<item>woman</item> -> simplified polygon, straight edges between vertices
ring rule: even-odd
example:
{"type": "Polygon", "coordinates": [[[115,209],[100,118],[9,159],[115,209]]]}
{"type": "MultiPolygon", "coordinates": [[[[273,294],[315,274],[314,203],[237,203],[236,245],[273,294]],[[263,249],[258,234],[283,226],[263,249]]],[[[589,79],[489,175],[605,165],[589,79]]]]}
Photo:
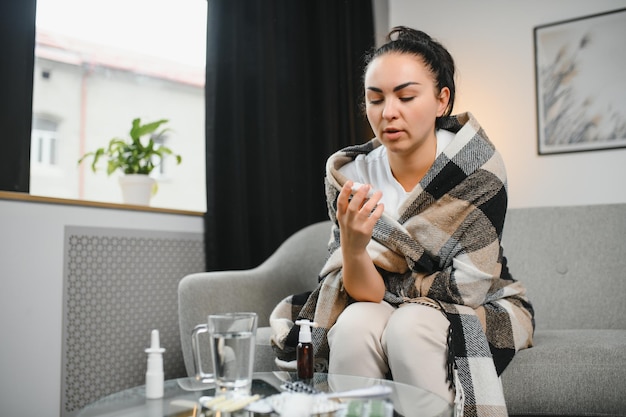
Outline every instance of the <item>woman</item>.
{"type": "MultiPolygon", "coordinates": [[[[334,225],[329,258],[322,271],[319,285],[307,298],[298,316],[318,322],[316,354],[322,363],[328,356],[328,372],[392,379],[426,389],[476,415],[507,414],[498,377],[517,350],[531,346],[534,327],[533,310],[522,285],[510,276],[500,242],[507,206],[506,177],[503,161],[476,120],[468,113],[451,116],[455,95],[453,59],[445,48],[423,32],[399,26],[390,32],[387,43],[368,56],[364,75],[365,112],[376,137],[368,143],[347,148],[331,156],[327,164],[326,186],[329,213],[334,225]]],[[[279,359],[288,359],[284,344],[287,335],[274,335],[279,359]]]]}

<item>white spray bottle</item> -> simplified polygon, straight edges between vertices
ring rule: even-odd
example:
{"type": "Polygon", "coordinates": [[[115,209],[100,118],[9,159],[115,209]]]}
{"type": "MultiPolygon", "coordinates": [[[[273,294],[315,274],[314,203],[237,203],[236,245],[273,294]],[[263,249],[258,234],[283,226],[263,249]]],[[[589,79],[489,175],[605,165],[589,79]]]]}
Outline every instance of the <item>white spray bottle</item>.
{"type": "Polygon", "coordinates": [[[151,399],[155,399],[162,398],[164,394],[164,381],[163,358],[163,353],[165,349],[160,347],[159,331],[155,329],[151,333],[151,343],[150,348],[144,350],[148,355],[146,377],[146,398],[151,399]]]}
{"type": "Polygon", "coordinates": [[[294,323],[300,326],[299,337],[299,342],[297,346],[297,371],[299,379],[308,380],[313,378],[314,374],[314,349],[312,344],[311,331],[311,327],[316,327],[317,323],[309,321],[307,318],[303,320],[298,320],[294,323]]]}

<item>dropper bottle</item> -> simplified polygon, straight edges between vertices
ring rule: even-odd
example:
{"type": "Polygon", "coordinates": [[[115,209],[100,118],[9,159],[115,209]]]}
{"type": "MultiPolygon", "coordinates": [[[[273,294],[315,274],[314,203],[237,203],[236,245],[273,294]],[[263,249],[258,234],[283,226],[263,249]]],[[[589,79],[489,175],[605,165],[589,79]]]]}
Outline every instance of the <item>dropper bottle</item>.
{"type": "Polygon", "coordinates": [[[155,399],[162,398],[164,394],[163,352],[165,352],[165,349],[160,347],[159,331],[155,329],[151,331],[151,343],[150,348],[144,350],[148,355],[146,377],[146,398],[151,399],[155,399]]]}
{"type": "Polygon", "coordinates": [[[298,378],[304,380],[309,380],[313,378],[314,374],[314,350],[311,335],[311,327],[317,326],[317,324],[306,319],[298,320],[294,323],[300,326],[299,337],[299,342],[297,346],[297,370],[298,378]]]}

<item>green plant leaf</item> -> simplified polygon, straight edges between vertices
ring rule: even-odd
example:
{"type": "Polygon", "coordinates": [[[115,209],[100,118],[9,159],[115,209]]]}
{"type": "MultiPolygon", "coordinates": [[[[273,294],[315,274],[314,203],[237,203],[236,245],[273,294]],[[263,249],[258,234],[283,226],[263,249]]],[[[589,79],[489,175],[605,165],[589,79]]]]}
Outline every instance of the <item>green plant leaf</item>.
{"type": "Polygon", "coordinates": [[[142,125],[139,118],[133,120],[133,124],[130,133],[131,139],[138,139],[143,136],[154,132],[163,124],[168,122],[168,119],[163,119],[153,122],[142,125]]]}
{"type": "Polygon", "coordinates": [[[104,156],[107,160],[107,176],[118,170],[126,174],[142,174],[149,175],[155,167],[160,164],[166,155],[172,155],[176,158],[177,164],[181,163],[183,157],[174,154],[170,148],[163,146],[157,146],[154,139],[162,136],[171,129],[163,128],[157,132],[160,127],[167,123],[169,119],[163,119],[141,125],[141,118],[135,118],[132,122],[132,127],[130,131],[130,139],[126,140],[116,137],[112,138],[107,146],[85,154],[78,160],[79,164],[89,158],[93,158],[91,168],[96,173],[98,161],[104,156]],[[145,146],[141,141],[141,137],[149,134],[152,135],[145,146]]]}

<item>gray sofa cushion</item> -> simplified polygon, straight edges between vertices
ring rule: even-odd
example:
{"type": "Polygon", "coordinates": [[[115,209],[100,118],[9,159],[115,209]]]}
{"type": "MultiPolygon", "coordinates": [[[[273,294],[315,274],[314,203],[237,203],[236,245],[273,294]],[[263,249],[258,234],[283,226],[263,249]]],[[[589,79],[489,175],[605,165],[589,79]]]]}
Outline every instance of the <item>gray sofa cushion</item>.
{"type": "Polygon", "coordinates": [[[626,204],[509,209],[503,233],[504,254],[508,257],[511,274],[525,285],[536,312],[536,325],[538,330],[557,329],[626,329],[626,304],[621,298],[626,292],[626,204]]]}
{"type": "Polygon", "coordinates": [[[626,332],[622,330],[611,330],[577,329],[575,330],[538,330],[535,334],[535,347],[519,352],[502,375],[502,381],[510,415],[564,415],[583,416],[626,415],[624,381],[626,381],[626,332]],[[607,381],[619,381],[619,383],[607,383],[607,381]]]}

